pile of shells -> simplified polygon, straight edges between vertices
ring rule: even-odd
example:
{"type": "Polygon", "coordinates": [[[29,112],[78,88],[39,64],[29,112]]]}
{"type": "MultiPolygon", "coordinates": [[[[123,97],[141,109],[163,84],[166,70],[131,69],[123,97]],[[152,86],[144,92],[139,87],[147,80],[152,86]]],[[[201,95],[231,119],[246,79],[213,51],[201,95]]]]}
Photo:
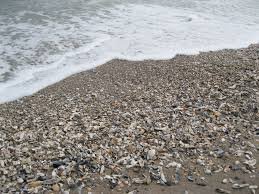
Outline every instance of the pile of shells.
{"type": "Polygon", "coordinates": [[[133,186],[157,184],[163,186],[179,185],[183,181],[203,187],[210,185],[208,177],[222,175],[222,186],[214,190],[219,193],[233,193],[237,190],[254,193],[258,192],[258,184],[259,116],[259,45],[254,45],[245,49],[210,52],[194,56],[176,56],[173,60],[159,61],[129,62],[121,60],[115,60],[93,70],[75,75],[59,83],[49,87],[32,96],[13,102],[0,105],[0,193],[17,192],[39,193],[46,191],[62,192],[67,193],[75,189],[83,189],[94,190],[99,184],[112,190],[119,190],[135,194],[135,190],[126,191],[133,186]],[[249,175],[249,181],[244,182],[241,178],[237,179],[230,173],[245,174],[249,175]]]}

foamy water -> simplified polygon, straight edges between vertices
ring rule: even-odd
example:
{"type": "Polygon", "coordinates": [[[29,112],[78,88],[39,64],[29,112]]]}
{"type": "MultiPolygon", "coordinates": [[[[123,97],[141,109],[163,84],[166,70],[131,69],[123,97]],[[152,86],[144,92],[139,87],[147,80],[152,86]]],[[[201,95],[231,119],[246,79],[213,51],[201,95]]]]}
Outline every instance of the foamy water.
{"type": "Polygon", "coordinates": [[[0,103],[16,99],[31,94],[72,74],[95,67],[115,58],[132,60],[155,59],[170,59],[177,53],[188,54],[194,54],[200,51],[216,50],[224,48],[238,48],[247,46],[252,43],[259,42],[259,0],[233,0],[229,1],[221,0],[128,0],[121,1],[117,0],[16,0],[10,1],[0,0],[0,103]]]}

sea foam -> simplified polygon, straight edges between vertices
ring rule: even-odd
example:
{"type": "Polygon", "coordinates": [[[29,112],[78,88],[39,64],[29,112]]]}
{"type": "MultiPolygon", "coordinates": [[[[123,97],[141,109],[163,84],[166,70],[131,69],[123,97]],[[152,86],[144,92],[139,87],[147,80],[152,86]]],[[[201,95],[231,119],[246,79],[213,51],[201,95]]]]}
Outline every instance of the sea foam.
{"type": "Polygon", "coordinates": [[[196,54],[202,51],[216,50],[224,48],[240,48],[259,41],[259,3],[250,1],[245,4],[241,1],[236,0],[229,2],[219,0],[206,2],[198,0],[185,5],[174,3],[177,1],[152,1],[148,4],[141,0],[137,3],[128,2],[106,5],[103,0],[99,2],[102,6],[91,2],[88,7],[76,10],[71,9],[56,13],[43,11],[38,12],[22,10],[8,20],[5,15],[0,15],[0,54],[0,99],[1,103],[13,100],[32,94],[45,87],[78,72],[93,68],[115,58],[131,60],[158,59],[169,59],[178,54],[196,54]]]}

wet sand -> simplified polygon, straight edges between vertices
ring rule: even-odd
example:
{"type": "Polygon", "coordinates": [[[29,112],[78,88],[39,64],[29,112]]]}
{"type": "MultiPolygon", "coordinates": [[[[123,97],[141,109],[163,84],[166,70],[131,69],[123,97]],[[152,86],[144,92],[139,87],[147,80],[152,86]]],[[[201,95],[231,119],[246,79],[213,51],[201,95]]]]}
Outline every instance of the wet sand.
{"type": "Polygon", "coordinates": [[[113,60],[94,69],[71,76],[32,95],[18,100],[0,105],[0,192],[21,191],[32,193],[70,192],[115,193],[179,193],[200,194],[221,192],[242,193],[259,193],[255,185],[259,185],[258,160],[259,141],[257,136],[259,128],[259,45],[255,44],[243,49],[232,50],[228,49],[212,52],[205,52],[198,55],[178,55],[171,60],[139,61],[113,60]]]}

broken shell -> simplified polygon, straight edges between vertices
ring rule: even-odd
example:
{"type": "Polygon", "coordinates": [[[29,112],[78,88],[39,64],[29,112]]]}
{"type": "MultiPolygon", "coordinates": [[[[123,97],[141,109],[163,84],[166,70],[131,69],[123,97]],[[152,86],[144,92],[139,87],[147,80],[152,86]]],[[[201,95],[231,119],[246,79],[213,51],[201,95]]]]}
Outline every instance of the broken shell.
{"type": "Polygon", "coordinates": [[[250,186],[248,185],[250,184],[238,184],[236,183],[232,185],[232,188],[235,189],[240,189],[246,187],[250,186]]]}
{"type": "Polygon", "coordinates": [[[147,160],[153,160],[156,154],[156,150],[154,149],[152,149],[148,151],[147,154],[147,160]]]}
{"type": "Polygon", "coordinates": [[[224,184],[227,184],[228,182],[228,178],[227,180],[226,178],[222,180],[223,185],[224,184]]]}
{"type": "Polygon", "coordinates": [[[206,168],[205,170],[205,174],[210,175],[212,174],[211,170],[206,168]]]}
{"type": "Polygon", "coordinates": [[[133,191],[128,192],[128,194],[137,194],[137,190],[133,190],[133,191]]]}
{"type": "Polygon", "coordinates": [[[207,186],[207,183],[203,177],[201,177],[201,178],[197,180],[196,184],[200,186],[207,186]]]}
{"type": "Polygon", "coordinates": [[[178,169],[182,167],[183,166],[179,163],[175,162],[170,162],[172,163],[167,164],[166,168],[174,167],[178,168],[178,169]]]}
{"type": "Polygon", "coordinates": [[[192,182],[194,181],[193,177],[191,176],[187,176],[187,179],[192,182]]]}
{"type": "Polygon", "coordinates": [[[22,183],[25,181],[21,178],[19,178],[18,177],[17,182],[21,184],[22,183]]]}
{"type": "Polygon", "coordinates": [[[245,164],[252,168],[254,168],[254,167],[256,164],[256,159],[251,159],[253,160],[247,160],[243,163],[245,164]]]}
{"type": "Polygon", "coordinates": [[[250,184],[249,189],[257,189],[259,187],[256,185],[251,185],[250,184]]]}
{"type": "Polygon", "coordinates": [[[231,192],[227,190],[219,188],[216,188],[215,191],[219,193],[230,194],[231,192]]]}
{"type": "Polygon", "coordinates": [[[202,166],[206,165],[205,164],[203,160],[199,159],[197,159],[197,164],[201,165],[202,166]]]}

